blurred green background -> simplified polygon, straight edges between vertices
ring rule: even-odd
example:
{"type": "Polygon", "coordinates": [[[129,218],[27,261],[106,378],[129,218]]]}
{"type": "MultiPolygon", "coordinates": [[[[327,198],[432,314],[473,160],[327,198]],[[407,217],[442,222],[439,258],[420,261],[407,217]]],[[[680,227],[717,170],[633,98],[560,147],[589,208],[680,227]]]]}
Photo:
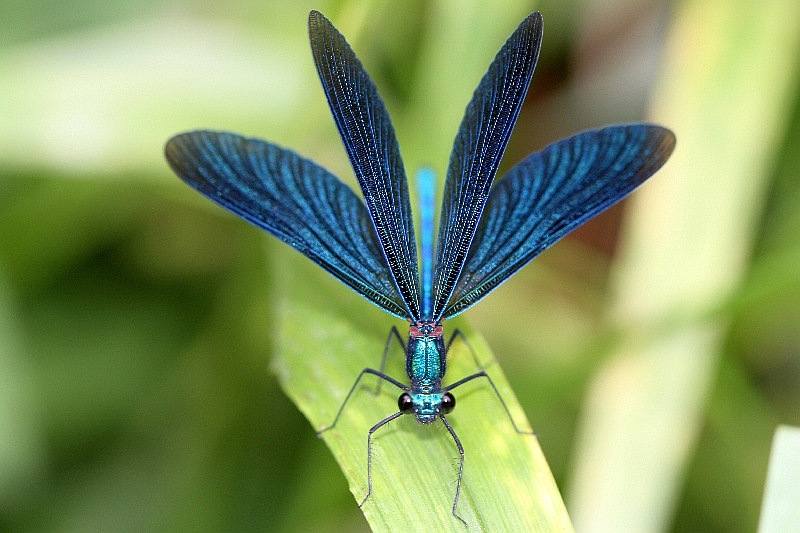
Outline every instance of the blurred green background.
{"type": "MultiPolygon", "coordinates": [[[[275,240],[225,213],[180,183],[163,162],[163,144],[173,133],[196,128],[226,129],[271,140],[313,159],[351,183],[353,179],[315,74],[307,42],[307,11],[318,8],[346,35],[378,86],[395,123],[408,172],[426,163],[442,174],[464,105],[498,47],[528,12],[540,8],[546,25],[542,56],[503,167],[560,137],[605,123],[652,119],[674,129],[679,140],[674,159],[630,201],[581,228],[463,317],[491,345],[536,431],[578,531],[753,531],[757,524],[772,434],[778,424],[800,425],[800,111],[798,100],[800,5],[795,0],[759,2],[739,0],[530,2],[427,1],[169,2],[0,2],[0,384],[0,531],[354,531],[367,527],[331,454],[280,389],[269,365],[280,349],[275,337],[281,298],[303,298],[312,305],[317,285],[341,297],[343,310],[363,306],[369,331],[386,332],[393,323],[275,240]],[[301,288],[284,287],[280,271],[300,269],[301,288]]],[[[384,343],[375,341],[376,361],[384,343]]]]}

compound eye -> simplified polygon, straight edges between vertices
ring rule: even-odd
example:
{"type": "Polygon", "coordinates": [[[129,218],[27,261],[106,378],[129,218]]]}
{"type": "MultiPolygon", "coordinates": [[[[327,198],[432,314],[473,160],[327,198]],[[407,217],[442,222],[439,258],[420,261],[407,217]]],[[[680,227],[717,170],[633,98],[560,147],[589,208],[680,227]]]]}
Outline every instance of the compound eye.
{"type": "Polygon", "coordinates": [[[398,402],[398,407],[401,412],[406,413],[412,413],[414,409],[414,405],[413,400],[408,393],[404,393],[399,396],[398,402]]]}
{"type": "Polygon", "coordinates": [[[446,392],[442,397],[441,405],[440,410],[442,414],[448,414],[453,411],[456,405],[456,401],[454,396],[450,392],[446,392]]]}

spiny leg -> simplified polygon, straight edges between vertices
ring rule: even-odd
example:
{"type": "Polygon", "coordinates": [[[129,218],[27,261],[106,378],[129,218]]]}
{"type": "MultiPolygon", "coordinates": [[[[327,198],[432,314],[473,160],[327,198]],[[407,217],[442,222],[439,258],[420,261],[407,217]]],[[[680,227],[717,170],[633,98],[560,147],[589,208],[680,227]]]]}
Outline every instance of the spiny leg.
{"type": "Polygon", "coordinates": [[[456,510],[460,494],[460,489],[462,480],[465,456],[463,447],[457,435],[452,427],[448,422],[444,416],[440,416],[440,418],[454,440],[460,455],[460,463],[454,500],[452,508],[452,515],[456,518],[466,526],[467,526],[466,521],[457,514],[456,510]]]}
{"type": "Polygon", "coordinates": [[[371,445],[373,433],[378,429],[389,422],[406,413],[400,411],[382,420],[373,426],[368,432],[367,455],[368,490],[367,494],[359,504],[360,509],[370,496],[372,491],[371,468],[371,445]]]}
{"type": "MultiPolygon", "coordinates": [[[[385,373],[385,368],[387,363],[389,351],[391,347],[392,340],[396,339],[405,354],[406,346],[396,327],[392,326],[392,327],[386,341],[379,370],[382,374],[385,373]]],[[[378,380],[374,393],[376,396],[379,394],[383,380],[378,380]]]]}
{"type": "Polygon", "coordinates": [[[466,377],[444,388],[445,391],[450,391],[458,387],[463,384],[478,378],[482,377],[487,379],[493,390],[507,414],[516,432],[520,434],[535,435],[534,431],[519,429],[507,405],[490,376],[483,370],[481,371],[466,377]]]}
{"type": "Polygon", "coordinates": [[[382,372],[368,368],[364,368],[361,372],[351,387],[346,397],[340,406],[338,411],[332,423],[328,426],[318,431],[316,436],[321,437],[321,434],[335,427],[343,411],[345,406],[351,397],[362,377],[366,374],[371,374],[391,383],[403,390],[407,390],[407,387],[398,381],[382,372]]]}

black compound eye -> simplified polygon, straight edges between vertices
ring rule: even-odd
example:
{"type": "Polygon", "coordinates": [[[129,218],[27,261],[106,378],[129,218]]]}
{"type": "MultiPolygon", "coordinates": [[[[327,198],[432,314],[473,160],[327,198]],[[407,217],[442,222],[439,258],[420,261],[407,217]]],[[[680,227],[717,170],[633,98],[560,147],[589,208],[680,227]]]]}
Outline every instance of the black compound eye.
{"type": "Polygon", "coordinates": [[[406,413],[412,413],[414,409],[414,405],[413,400],[408,393],[404,393],[399,396],[398,402],[398,407],[401,412],[406,413]]]}
{"type": "Polygon", "coordinates": [[[447,414],[453,411],[456,405],[456,401],[454,396],[450,392],[446,392],[442,397],[441,405],[440,410],[442,414],[447,414]]]}

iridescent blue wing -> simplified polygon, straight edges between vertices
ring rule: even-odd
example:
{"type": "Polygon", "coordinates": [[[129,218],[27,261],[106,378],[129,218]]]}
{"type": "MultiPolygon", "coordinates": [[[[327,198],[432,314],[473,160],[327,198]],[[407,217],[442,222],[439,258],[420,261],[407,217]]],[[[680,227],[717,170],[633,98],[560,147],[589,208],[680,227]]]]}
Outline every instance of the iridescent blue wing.
{"type": "Polygon", "coordinates": [[[417,254],[407,182],[395,134],[385,107],[373,83],[345,39],[322,14],[313,10],[309,16],[309,32],[314,59],[330,107],[362,192],[387,264],[406,309],[406,316],[417,320],[420,316],[420,293],[418,275],[417,254]]]}
{"type": "Polygon", "coordinates": [[[166,157],[173,170],[189,185],[216,203],[295,248],[362,296],[388,312],[402,318],[406,317],[405,307],[397,292],[385,263],[365,206],[350,188],[324,169],[288,150],[282,149],[264,141],[227,133],[208,131],[196,131],[175,136],[166,144],[166,157]]]}
{"type": "Polygon", "coordinates": [[[578,226],[621,200],[652,175],[663,165],[673,151],[675,138],[672,132],[659,126],[643,124],[613,126],[585,132],[557,142],[529,156],[510,170],[493,189],[456,290],[444,314],[445,318],[452,317],[473,305],[535,257],[578,226]]]}
{"type": "Polygon", "coordinates": [[[500,161],[504,152],[532,77],[539,53],[542,35],[542,17],[535,11],[524,20],[503,46],[479,84],[467,108],[454,143],[446,179],[437,245],[437,252],[433,291],[434,304],[431,318],[437,320],[441,318],[461,273],[500,161]]]}

